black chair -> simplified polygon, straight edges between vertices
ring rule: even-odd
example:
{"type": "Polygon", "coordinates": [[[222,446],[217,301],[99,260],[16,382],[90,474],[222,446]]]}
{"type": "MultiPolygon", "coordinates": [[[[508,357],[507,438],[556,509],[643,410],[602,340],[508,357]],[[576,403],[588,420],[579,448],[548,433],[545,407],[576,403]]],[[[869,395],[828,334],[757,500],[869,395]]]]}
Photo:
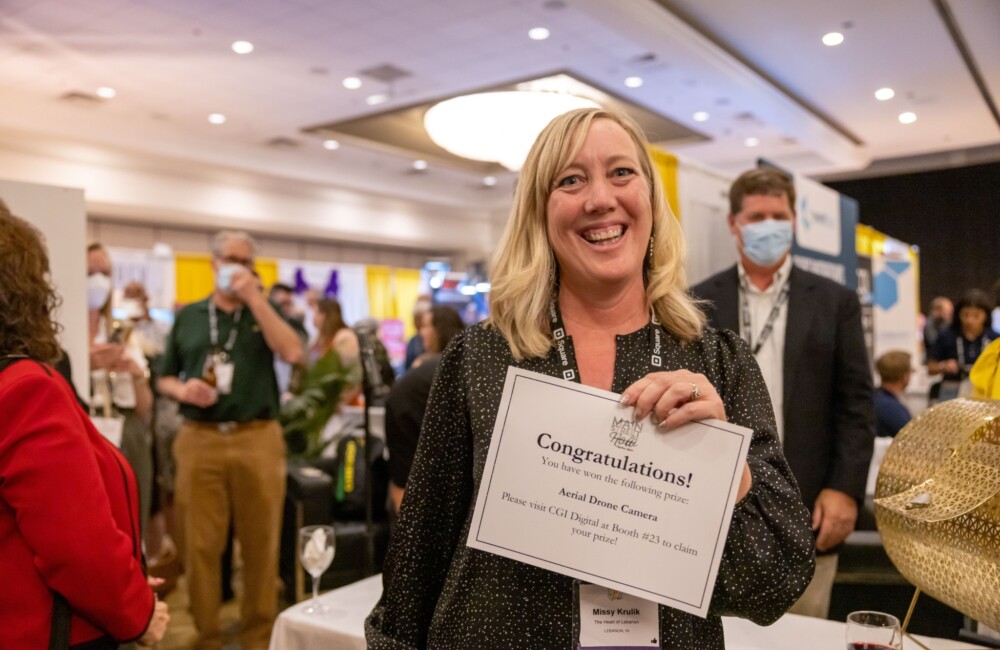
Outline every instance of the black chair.
{"type": "MultiPolygon", "coordinates": [[[[293,603],[303,600],[312,580],[301,567],[297,558],[298,530],[304,525],[333,524],[336,535],[336,548],[332,565],[321,577],[320,586],[323,590],[336,588],[362,579],[380,571],[388,547],[389,533],[386,505],[389,477],[383,441],[371,435],[370,411],[365,407],[362,435],[355,438],[354,443],[367,450],[361,486],[362,505],[347,508],[335,501],[334,492],[338,462],[337,458],[308,461],[288,461],[287,488],[282,529],[279,572],[284,584],[286,602],[293,603]]],[[[382,403],[388,392],[376,357],[377,339],[373,331],[360,328],[357,332],[360,343],[363,391],[366,405],[373,406],[382,403]]]]}
{"type": "Polygon", "coordinates": [[[345,517],[339,513],[334,496],[336,460],[326,458],[315,461],[289,460],[287,475],[287,490],[284,509],[279,566],[286,602],[297,603],[309,594],[311,587],[311,577],[302,569],[298,559],[298,530],[303,526],[320,524],[333,525],[336,535],[336,548],[332,564],[321,578],[320,587],[325,591],[358,581],[381,570],[388,544],[389,528],[385,507],[388,479],[388,467],[382,456],[382,442],[375,438],[369,456],[369,472],[372,476],[371,496],[373,520],[370,527],[363,516],[345,517]]]}

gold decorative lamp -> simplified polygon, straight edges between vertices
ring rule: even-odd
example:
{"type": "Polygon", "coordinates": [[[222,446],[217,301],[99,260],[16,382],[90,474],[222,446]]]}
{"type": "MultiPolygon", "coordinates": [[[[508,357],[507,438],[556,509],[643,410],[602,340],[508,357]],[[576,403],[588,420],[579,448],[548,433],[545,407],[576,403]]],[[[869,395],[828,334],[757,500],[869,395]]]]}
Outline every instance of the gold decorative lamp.
{"type": "Polygon", "coordinates": [[[957,399],[938,404],[913,420],[896,436],[880,467],[875,492],[875,516],[885,550],[898,571],[917,588],[966,615],[1000,630],[1000,401],[957,399]]]}

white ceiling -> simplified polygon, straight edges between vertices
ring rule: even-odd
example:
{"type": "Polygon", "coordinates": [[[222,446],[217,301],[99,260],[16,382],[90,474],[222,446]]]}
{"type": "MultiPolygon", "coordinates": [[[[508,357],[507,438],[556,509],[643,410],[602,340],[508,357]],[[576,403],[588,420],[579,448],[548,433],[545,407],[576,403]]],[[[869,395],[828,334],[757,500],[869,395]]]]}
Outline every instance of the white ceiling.
{"type": "MultiPolygon", "coordinates": [[[[354,141],[328,152],[302,128],[396,108],[563,69],[705,134],[707,143],[663,143],[668,149],[711,167],[733,173],[764,157],[802,173],[817,175],[856,173],[883,159],[974,151],[1000,154],[1000,128],[931,0],[660,0],[3,0],[0,18],[0,143],[75,142],[94,155],[122,155],[123,165],[140,157],[249,172],[274,179],[352,190],[462,209],[503,205],[509,198],[514,175],[503,175],[495,189],[484,189],[479,175],[434,163],[426,173],[412,173],[410,157],[354,141]],[[387,63],[412,73],[389,87],[358,72],[387,63]],[[93,93],[98,86],[114,86],[118,97],[102,102],[71,102],[59,98],[70,92],[93,93]],[[836,29],[846,34],[845,43],[832,49],[820,44],[822,34],[836,29]],[[254,53],[234,55],[229,44],[241,38],[254,42],[254,53]],[[551,29],[548,41],[529,41],[528,30],[541,25],[551,29]],[[877,103],[872,93],[882,86],[894,87],[896,98],[877,103]],[[278,149],[264,144],[276,137],[291,138],[300,146],[278,149]],[[365,85],[357,91],[343,88],[341,79],[361,75],[365,85]],[[371,108],[366,96],[390,91],[389,102],[371,108]],[[212,111],[226,114],[228,122],[214,127],[205,119],[212,111]],[[903,126],[896,117],[905,110],[917,113],[916,123],[903,126]],[[641,88],[627,89],[622,81],[633,74],[644,78],[641,88]],[[709,121],[694,122],[695,111],[709,111],[709,121]],[[748,136],[760,139],[757,147],[744,146],[748,136]]],[[[1000,0],[946,0],[995,101],[1000,95],[1000,0]]]]}

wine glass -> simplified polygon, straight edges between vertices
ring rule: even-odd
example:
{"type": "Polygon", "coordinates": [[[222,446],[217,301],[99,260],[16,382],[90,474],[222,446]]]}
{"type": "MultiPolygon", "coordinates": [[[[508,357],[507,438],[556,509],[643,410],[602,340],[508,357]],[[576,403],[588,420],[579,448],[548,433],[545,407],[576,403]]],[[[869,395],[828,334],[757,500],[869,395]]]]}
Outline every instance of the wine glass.
{"type": "Polygon", "coordinates": [[[872,611],[857,611],[849,614],[847,618],[846,629],[847,650],[902,650],[902,636],[899,620],[894,616],[880,612],[872,611]]]}
{"type": "Polygon", "coordinates": [[[299,557],[303,567],[312,577],[312,600],[304,611],[308,614],[320,614],[329,609],[320,603],[318,596],[320,577],[331,564],[334,556],[335,546],[335,532],[333,527],[328,525],[312,525],[301,528],[299,532],[299,557]]]}

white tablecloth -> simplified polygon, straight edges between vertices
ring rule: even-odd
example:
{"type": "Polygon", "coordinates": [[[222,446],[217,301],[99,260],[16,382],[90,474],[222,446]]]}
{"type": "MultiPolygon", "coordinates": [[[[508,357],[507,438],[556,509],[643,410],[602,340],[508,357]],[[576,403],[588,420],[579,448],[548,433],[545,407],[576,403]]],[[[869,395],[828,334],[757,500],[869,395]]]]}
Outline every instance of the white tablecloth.
{"type": "MultiPolygon", "coordinates": [[[[380,574],[324,594],[319,599],[331,609],[325,614],[314,617],[305,613],[308,601],[296,605],[286,610],[278,617],[271,637],[270,650],[311,650],[317,648],[328,650],[364,650],[366,646],[364,639],[363,621],[380,597],[382,585],[380,574]]],[[[761,627],[742,619],[724,618],[724,625],[727,650],[800,650],[807,645],[810,650],[845,650],[844,623],[787,614],[772,626],[761,627]]],[[[932,650],[962,650],[982,647],[961,642],[917,637],[932,650]]],[[[903,650],[918,650],[919,646],[906,639],[903,650]]]]}

